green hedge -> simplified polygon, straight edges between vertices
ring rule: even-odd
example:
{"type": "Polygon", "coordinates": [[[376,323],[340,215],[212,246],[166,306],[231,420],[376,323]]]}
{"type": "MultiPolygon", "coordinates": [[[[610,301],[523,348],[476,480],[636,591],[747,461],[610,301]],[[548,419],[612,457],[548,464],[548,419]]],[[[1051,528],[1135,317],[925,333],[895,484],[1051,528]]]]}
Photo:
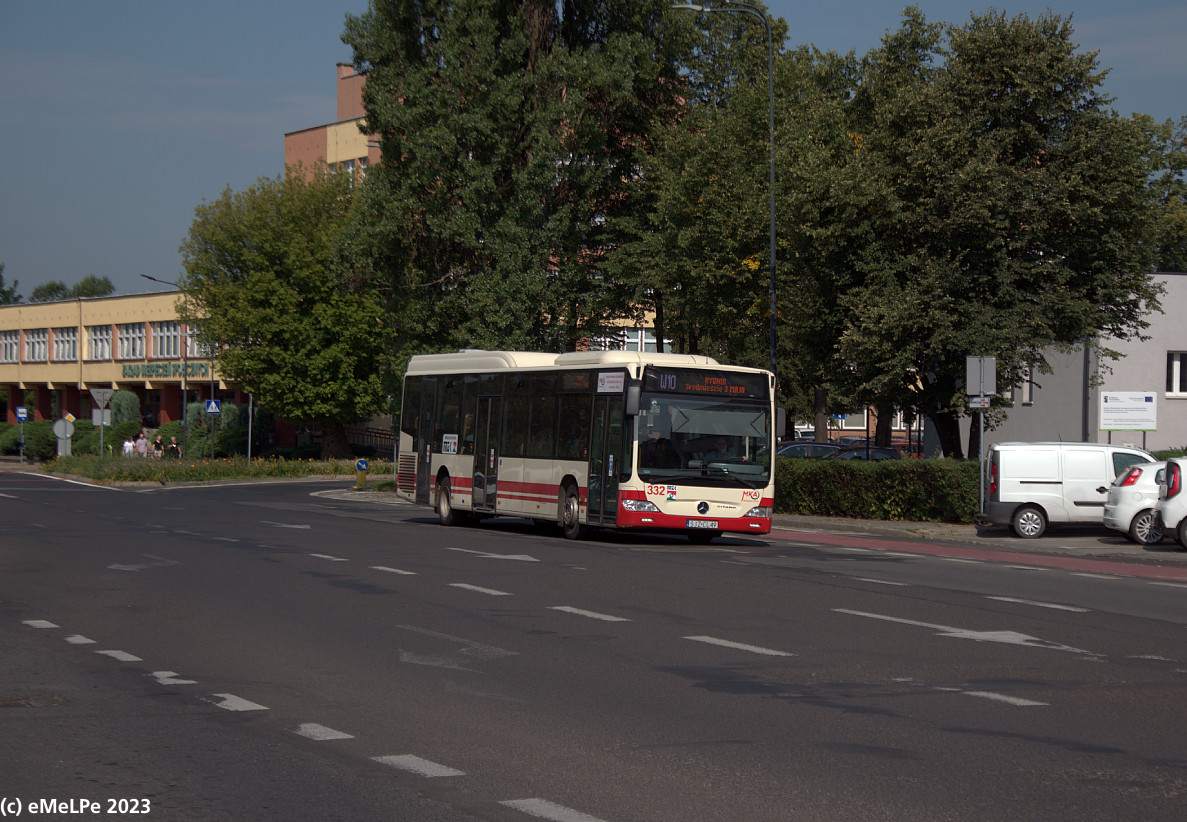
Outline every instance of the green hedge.
{"type": "Polygon", "coordinates": [[[777,458],[776,463],[775,512],[784,514],[888,520],[955,522],[972,522],[979,509],[980,480],[977,462],[942,459],[910,459],[874,461],[777,458]]]}

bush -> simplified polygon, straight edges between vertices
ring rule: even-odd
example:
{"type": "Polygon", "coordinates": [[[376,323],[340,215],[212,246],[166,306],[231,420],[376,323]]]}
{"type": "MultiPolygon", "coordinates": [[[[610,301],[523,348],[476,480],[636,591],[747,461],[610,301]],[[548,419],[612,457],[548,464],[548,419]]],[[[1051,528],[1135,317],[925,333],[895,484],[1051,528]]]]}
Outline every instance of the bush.
{"type": "Polygon", "coordinates": [[[979,509],[980,481],[978,462],[941,459],[912,459],[879,461],[799,459],[777,458],[775,508],[777,513],[886,520],[972,522],[979,509]]]}
{"type": "MultiPolygon", "coordinates": [[[[26,458],[37,461],[52,460],[57,454],[57,439],[53,431],[54,420],[40,420],[42,421],[27,422],[23,425],[25,440],[24,454],[26,458]]],[[[0,433],[0,453],[15,455],[20,453],[20,425],[14,425],[0,433]]]]}
{"type": "Polygon", "coordinates": [[[117,425],[121,423],[134,422],[139,426],[142,422],[139,398],[134,393],[124,390],[117,390],[112,395],[108,404],[111,409],[111,417],[113,424],[117,425]]]}

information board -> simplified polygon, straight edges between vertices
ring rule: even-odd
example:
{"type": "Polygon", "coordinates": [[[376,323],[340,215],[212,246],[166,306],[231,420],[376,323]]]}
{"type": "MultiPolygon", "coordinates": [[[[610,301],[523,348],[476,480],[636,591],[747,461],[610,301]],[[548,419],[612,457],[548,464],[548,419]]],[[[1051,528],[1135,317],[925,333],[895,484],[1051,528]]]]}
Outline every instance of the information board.
{"type": "Polygon", "coordinates": [[[1129,392],[1101,391],[1100,410],[1100,431],[1153,431],[1157,429],[1157,392],[1129,392]]]}

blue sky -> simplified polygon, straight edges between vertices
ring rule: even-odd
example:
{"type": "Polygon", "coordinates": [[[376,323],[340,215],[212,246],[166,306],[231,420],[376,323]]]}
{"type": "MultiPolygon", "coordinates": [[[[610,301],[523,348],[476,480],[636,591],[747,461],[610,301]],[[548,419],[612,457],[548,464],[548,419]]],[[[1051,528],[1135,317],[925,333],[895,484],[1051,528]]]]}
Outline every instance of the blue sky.
{"type": "MultiPolygon", "coordinates": [[[[335,119],[335,64],[352,56],[340,39],[345,14],[365,11],[367,0],[211,0],[183,3],[166,0],[39,0],[35,2],[0,1],[0,254],[6,285],[18,281],[26,299],[35,286],[54,279],[70,285],[90,274],[110,277],[119,294],[159,290],[139,274],[174,280],[182,273],[179,251],[199,203],[217,198],[226,186],[239,191],[261,176],[276,176],[283,168],[283,134],[335,119]]],[[[1143,112],[1162,120],[1187,116],[1187,4],[1180,0],[1131,0],[1126,4],[1096,0],[993,5],[1008,14],[1070,14],[1081,49],[1098,51],[1100,64],[1112,70],[1105,87],[1121,113],[1143,112]]],[[[865,54],[887,30],[897,29],[904,3],[849,0],[809,3],[775,0],[768,7],[789,22],[789,44],[865,54]]],[[[951,0],[919,1],[928,20],[961,23],[992,5],[951,0]]]]}

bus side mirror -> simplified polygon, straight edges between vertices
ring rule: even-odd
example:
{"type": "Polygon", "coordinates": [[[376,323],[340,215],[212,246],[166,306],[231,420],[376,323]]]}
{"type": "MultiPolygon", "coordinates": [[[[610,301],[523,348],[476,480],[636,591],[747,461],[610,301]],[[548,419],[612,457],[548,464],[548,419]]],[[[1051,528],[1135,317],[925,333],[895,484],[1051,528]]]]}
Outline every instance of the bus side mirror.
{"type": "Polygon", "coordinates": [[[787,428],[787,417],[785,408],[776,407],[775,426],[775,434],[777,440],[781,440],[786,436],[787,428]]]}
{"type": "Polygon", "coordinates": [[[641,380],[632,379],[628,379],[625,389],[625,414],[630,417],[638,416],[640,412],[641,396],[642,384],[641,380]]]}

